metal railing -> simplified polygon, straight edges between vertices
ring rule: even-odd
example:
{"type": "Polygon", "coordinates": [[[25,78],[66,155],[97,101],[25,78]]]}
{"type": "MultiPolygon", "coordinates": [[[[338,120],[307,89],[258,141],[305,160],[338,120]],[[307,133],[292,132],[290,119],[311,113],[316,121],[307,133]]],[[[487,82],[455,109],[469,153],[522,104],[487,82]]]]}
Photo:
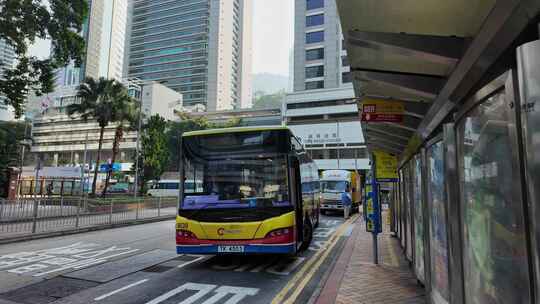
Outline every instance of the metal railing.
{"type": "Polygon", "coordinates": [[[78,197],[57,197],[53,198],[21,198],[17,200],[6,200],[0,199],[0,240],[3,239],[39,233],[73,230],[92,227],[125,223],[154,218],[170,218],[177,214],[177,198],[148,197],[135,199],[130,198],[93,199],[78,197]]]}

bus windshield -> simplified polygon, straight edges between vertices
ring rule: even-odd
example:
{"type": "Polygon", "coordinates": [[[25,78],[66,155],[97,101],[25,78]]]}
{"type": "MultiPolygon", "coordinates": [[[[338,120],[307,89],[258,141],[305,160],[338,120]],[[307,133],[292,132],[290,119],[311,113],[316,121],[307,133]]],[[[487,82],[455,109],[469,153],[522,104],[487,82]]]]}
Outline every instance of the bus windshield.
{"type": "Polygon", "coordinates": [[[266,132],[247,132],[235,134],[223,134],[201,137],[188,138],[184,139],[184,178],[188,180],[202,180],[202,187],[195,192],[184,190],[184,198],[180,207],[181,210],[252,209],[262,209],[291,206],[288,195],[286,154],[279,152],[280,148],[271,144],[265,145],[264,142],[273,143],[273,134],[260,134],[266,132]]]}
{"type": "Polygon", "coordinates": [[[322,181],[322,191],[325,192],[345,192],[347,187],[348,183],[347,181],[322,181]]]}

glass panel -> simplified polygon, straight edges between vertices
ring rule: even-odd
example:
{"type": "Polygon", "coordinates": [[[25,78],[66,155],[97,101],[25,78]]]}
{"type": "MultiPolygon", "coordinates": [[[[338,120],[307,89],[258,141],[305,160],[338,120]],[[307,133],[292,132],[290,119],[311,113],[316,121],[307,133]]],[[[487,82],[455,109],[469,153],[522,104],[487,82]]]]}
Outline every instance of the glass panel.
{"type": "Polygon", "coordinates": [[[324,88],[324,81],[313,81],[309,82],[305,82],[306,90],[315,89],[319,89],[324,88]]]}
{"type": "Polygon", "coordinates": [[[324,48],[320,48],[316,49],[306,50],[306,61],[317,60],[324,59],[324,48]]]}
{"type": "Polygon", "coordinates": [[[446,218],[445,191],[443,149],[442,141],[435,144],[428,149],[428,170],[429,174],[428,185],[428,198],[430,206],[430,253],[431,261],[430,265],[432,290],[431,295],[433,303],[438,304],[446,304],[449,300],[448,255],[447,225],[446,218]]]}
{"type": "Polygon", "coordinates": [[[306,25],[307,27],[314,26],[323,25],[324,23],[324,14],[320,14],[316,15],[306,16],[306,25]]]}
{"type": "Polygon", "coordinates": [[[462,189],[461,208],[463,224],[463,256],[464,280],[467,284],[465,290],[465,303],[530,303],[528,263],[522,202],[514,197],[513,181],[519,178],[519,172],[515,172],[513,164],[516,160],[512,158],[511,150],[510,129],[515,127],[509,118],[504,92],[491,97],[468,114],[459,125],[458,133],[460,153],[459,157],[460,181],[462,189]]]}
{"type": "Polygon", "coordinates": [[[421,159],[420,155],[416,155],[414,162],[414,212],[415,252],[415,260],[416,274],[419,280],[423,282],[425,280],[424,263],[424,221],[423,212],[425,208],[422,195],[422,180],[421,159]]]}
{"type": "Polygon", "coordinates": [[[320,65],[321,66],[316,66],[306,67],[305,70],[305,77],[308,78],[323,77],[324,75],[324,66],[320,65]]]}
{"type": "Polygon", "coordinates": [[[306,33],[306,43],[314,43],[323,42],[324,40],[324,31],[318,31],[314,32],[306,33]]]}
{"type": "Polygon", "coordinates": [[[324,0],[306,0],[306,6],[307,10],[317,9],[318,8],[323,8],[324,6],[324,0]]]}
{"type": "Polygon", "coordinates": [[[411,169],[411,162],[406,165],[405,177],[406,179],[405,190],[406,198],[405,202],[406,202],[405,206],[406,220],[406,255],[409,261],[412,261],[413,253],[412,246],[412,224],[411,226],[412,220],[412,198],[411,200],[412,192],[411,194],[412,188],[412,183],[410,171],[411,169]]]}
{"type": "Polygon", "coordinates": [[[404,249],[406,245],[405,228],[405,213],[404,215],[405,207],[405,197],[406,199],[405,189],[406,185],[405,180],[404,169],[400,170],[400,185],[401,183],[400,192],[401,197],[400,208],[400,227],[401,231],[400,235],[401,239],[401,245],[404,249]]]}

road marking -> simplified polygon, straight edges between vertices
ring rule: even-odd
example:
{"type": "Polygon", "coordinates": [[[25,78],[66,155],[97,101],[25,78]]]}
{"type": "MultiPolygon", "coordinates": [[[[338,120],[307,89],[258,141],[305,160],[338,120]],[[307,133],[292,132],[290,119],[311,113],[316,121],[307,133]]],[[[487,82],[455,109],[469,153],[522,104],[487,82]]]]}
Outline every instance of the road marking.
{"type": "Polygon", "coordinates": [[[135,286],[139,285],[147,281],[148,281],[148,279],[144,279],[131,284],[130,284],[118,289],[103,295],[98,297],[93,300],[95,301],[99,301],[104,299],[108,297],[123,291],[135,286]]]}
{"type": "Polygon", "coordinates": [[[292,303],[296,298],[321,264],[333,249],[342,233],[349,224],[357,219],[357,215],[344,222],[335,232],[328,241],[329,246],[319,251],[313,255],[295,275],[291,281],[275,296],[271,303],[274,304],[280,304],[285,303],[284,299],[288,292],[302,279],[299,286],[295,288],[295,292],[287,299],[286,303],[292,303]],[[312,270],[306,276],[305,274],[308,270],[312,270]],[[316,263],[316,268],[311,266],[316,263]]]}
{"type": "Polygon", "coordinates": [[[177,268],[182,268],[186,266],[201,260],[207,257],[203,256],[199,256],[199,257],[191,261],[186,262],[177,266],[177,268]]]}
{"type": "Polygon", "coordinates": [[[231,294],[233,295],[223,304],[237,304],[246,297],[258,294],[259,290],[258,288],[253,288],[233,286],[220,286],[209,284],[201,284],[189,282],[172,290],[146,303],[147,304],[158,304],[186,290],[193,291],[197,291],[196,293],[180,302],[177,304],[191,304],[196,302],[213,292],[215,294],[206,299],[202,304],[215,304],[226,298],[231,294]]]}

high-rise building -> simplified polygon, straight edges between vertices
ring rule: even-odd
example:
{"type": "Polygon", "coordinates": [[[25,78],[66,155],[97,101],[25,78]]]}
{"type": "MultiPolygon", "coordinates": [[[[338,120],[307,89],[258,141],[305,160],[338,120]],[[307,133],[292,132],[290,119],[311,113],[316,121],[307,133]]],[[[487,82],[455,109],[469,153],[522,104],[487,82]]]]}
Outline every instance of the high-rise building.
{"type": "Polygon", "coordinates": [[[99,77],[113,78],[121,81],[123,74],[124,48],[126,31],[127,13],[127,8],[128,0],[88,0],[90,8],[89,16],[84,25],[81,35],[85,38],[86,44],[86,55],[82,66],[78,68],[71,64],[57,71],[56,76],[56,86],[72,86],[77,85],[86,77],[101,78],[99,77]]]}
{"type": "Polygon", "coordinates": [[[130,0],[128,18],[127,56],[125,63],[125,72],[127,76],[147,80],[158,81],[183,94],[185,107],[202,104],[210,111],[231,109],[250,106],[251,99],[251,0],[130,0]]]}
{"type": "Polygon", "coordinates": [[[294,91],[300,91],[316,89],[329,89],[343,87],[352,88],[350,69],[343,41],[343,37],[335,0],[295,0],[295,30],[294,53],[294,91]]]}
{"type": "MultiPolygon", "coordinates": [[[[4,40],[0,39],[0,78],[2,78],[6,70],[12,68],[15,62],[15,53],[13,47],[6,43],[4,40]]],[[[14,117],[13,113],[5,103],[5,97],[0,95],[0,120],[6,121],[8,120],[12,120],[14,117]]]]}

